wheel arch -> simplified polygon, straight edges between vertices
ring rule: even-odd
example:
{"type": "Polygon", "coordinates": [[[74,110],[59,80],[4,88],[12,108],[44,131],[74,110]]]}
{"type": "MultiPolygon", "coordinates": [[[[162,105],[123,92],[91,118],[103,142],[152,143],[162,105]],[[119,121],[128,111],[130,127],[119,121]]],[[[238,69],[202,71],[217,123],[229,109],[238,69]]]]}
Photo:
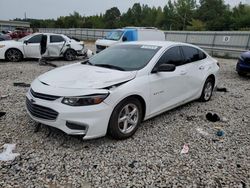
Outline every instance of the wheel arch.
{"type": "Polygon", "coordinates": [[[143,97],[137,94],[134,94],[132,95],[127,96],[118,102],[117,105],[126,100],[131,99],[129,98],[134,98],[138,100],[139,100],[140,104],[141,102],[142,108],[142,120],[144,120],[146,113],[146,106],[147,108],[146,103],[143,97]]]}
{"type": "Polygon", "coordinates": [[[206,80],[210,78],[213,80],[213,87],[214,87],[216,83],[216,79],[214,74],[210,74],[207,78],[206,80]]]}
{"type": "Polygon", "coordinates": [[[70,50],[75,51],[73,52],[77,53],[75,49],[71,48],[67,48],[63,53],[64,56],[66,52],[70,50]]]}
{"type": "Polygon", "coordinates": [[[10,47],[12,48],[9,48],[5,51],[4,56],[6,60],[6,54],[9,50],[13,49],[19,51],[21,54],[23,59],[24,57],[24,53],[19,49],[14,47],[10,47]]]}

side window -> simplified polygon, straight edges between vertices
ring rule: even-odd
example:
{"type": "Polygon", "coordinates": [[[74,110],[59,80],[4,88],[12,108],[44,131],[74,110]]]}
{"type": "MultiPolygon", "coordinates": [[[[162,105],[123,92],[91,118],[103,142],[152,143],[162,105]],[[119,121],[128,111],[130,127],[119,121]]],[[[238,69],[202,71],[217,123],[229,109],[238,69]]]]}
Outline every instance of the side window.
{"type": "Polygon", "coordinates": [[[32,37],[28,40],[28,43],[40,43],[42,36],[43,35],[36,35],[32,37]]]}
{"type": "Polygon", "coordinates": [[[205,59],[207,56],[205,53],[200,50],[199,51],[199,60],[205,59]]]}
{"type": "Polygon", "coordinates": [[[64,42],[65,41],[63,37],[58,35],[51,35],[50,38],[50,43],[64,42]]]}
{"type": "Polygon", "coordinates": [[[164,53],[158,62],[158,65],[166,63],[164,64],[174,64],[175,66],[179,66],[183,64],[183,57],[180,50],[180,47],[173,47],[171,48],[164,53]]]}
{"type": "Polygon", "coordinates": [[[202,59],[201,58],[200,50],[197,49],[193,47],[186,46],[182,46],[184,56],[185,60],[185,64],[186,63],[194,62],[202,59]]]}

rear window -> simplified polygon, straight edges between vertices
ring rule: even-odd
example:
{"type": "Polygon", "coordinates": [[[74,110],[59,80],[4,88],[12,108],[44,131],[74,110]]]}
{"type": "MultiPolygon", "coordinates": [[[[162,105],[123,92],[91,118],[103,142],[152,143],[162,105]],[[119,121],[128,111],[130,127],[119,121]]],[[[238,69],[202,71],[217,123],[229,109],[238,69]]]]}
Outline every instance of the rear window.
{"type": "Polygon", "coordinates": [[[166,51],[162,56],[158,62],[158,65],[163,64],[174,64],[175,66],[179,66],[183,64],[183,57],[181,53],[180,48],[179,46],[175,46],[177,47],[173,47],[166,51]]]}
{"type": "Polygon", "coordinates": [[[186,64],[187,63],[189,62],[193,62],[201,60],[206,58],[206,54],[200,50],[199,50],[196,48],[188,46],[182,46],[183,51],[185,59],[186,64]]]}
{"type": "Polygon", "coordinates": [[[65,41],[63,37],[58,35],[51,35],[50,38],[50,43],[64,42],[65,41]]]}

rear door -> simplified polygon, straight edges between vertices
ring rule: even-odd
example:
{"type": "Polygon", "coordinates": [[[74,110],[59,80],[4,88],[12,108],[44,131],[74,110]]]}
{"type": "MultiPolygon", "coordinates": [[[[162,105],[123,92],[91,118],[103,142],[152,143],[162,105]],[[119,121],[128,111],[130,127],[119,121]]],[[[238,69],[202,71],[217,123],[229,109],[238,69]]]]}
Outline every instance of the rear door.
{"type": "Polygon", "coordinates": [[[187,97],[190,98],[197,96],[200,93],[198,93],[203,86],[203,82],[205,75],[206,77],[207,68],[209,68],[206,59],[206,54],[200,50],[194,47],[190,46],[181,46],[182,51],[184,56],[186,67],[187,74],[187,78],[186,82],[190,87],[189,91],[188,89],[187,97]]]}
{"type": "Polygon", "coordinates": [[[42,36],[42,34],[38,34],[34,36],[33,36],[26,41],[23,45],[24,53],[25,53],[25,57],[30,58],[40,58],[41,54],[40,56],[40,43],[42,36]]]}
{"type": "Polygon", "coordinates": [[[64,46],[66,41],[65,40],[61,35],[50,35],[49,38],[48,49],[47,47],[48,51],[48,56],[51,57],[59,57],[61,54],[61,52],[64,46]]]}

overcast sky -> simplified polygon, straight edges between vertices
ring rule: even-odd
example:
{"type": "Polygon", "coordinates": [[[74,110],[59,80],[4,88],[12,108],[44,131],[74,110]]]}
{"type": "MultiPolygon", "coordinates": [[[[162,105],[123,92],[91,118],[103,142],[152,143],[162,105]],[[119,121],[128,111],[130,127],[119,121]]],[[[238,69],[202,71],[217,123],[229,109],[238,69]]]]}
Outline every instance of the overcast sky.
{"type": "MultiPolygon", "coordinates": [[[[121,12],[124,12],[135,3],[147,4],[152,7],[153,6],[164,6],[168,0],[0,0],[0,20],[7,20],[17,18],[24,18],[24,13],[26,12],[27,17],[30,18],[44,19],[47,18],[56,18],[60,16],[65,16],[76,11],[83,15],[87,16],[96,14],[103,13],[108,9],[115,6],[119,8],[121,12]]],[[[250,4],[250,0],[225,0],[225,2],[230,4],[233,6],[237,5],[239,2],[246,3],[250,4]]]]}

